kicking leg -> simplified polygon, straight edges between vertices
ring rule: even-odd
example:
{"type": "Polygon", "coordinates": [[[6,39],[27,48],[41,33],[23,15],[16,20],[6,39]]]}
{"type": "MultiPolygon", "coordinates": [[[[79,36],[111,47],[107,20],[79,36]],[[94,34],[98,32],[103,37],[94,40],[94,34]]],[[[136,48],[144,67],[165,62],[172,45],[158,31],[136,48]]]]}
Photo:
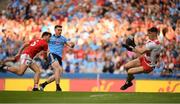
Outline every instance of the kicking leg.
{"type": "Polygon", "coordinates": [[[61,91],[60,84],[59,86],[60,76],[63,71],[62,67],[60,66],[58,61],[56,61],[51,64],[51,65],[53,68],[54,72],[55,73],[46,80],[48,81],[43,82],[45,83],[40,84],[40,90],[43,91],[44,87],[48,84],[54,81],[56,81],[56,89],[57,91],[61,91]]]}
{"type": "Polygon", "coordinates": [[[139,59],[137,59],[139,58],[135,59],[131,61],[130,61],[124,65],[124,67],[127,73],[127,81],[130,81],[134,79],[134,77],[132,73],[129,73],[129,69],[136,67],[139,67],[141,65],[139,59]]]}
{"type": "MultiPolygon", "coordinates": [[[[127,84],[130,86],[132,86],[132,82],[131,82],[134,78],[133,74],[128,72],[130,71],[128,70],[130,70],[135,67],[139,67],[141,65],[139,59],[140,58],[137,58],[135,59],[131,61],[130,61],[124,65],[124,69],[125,69],[127,73],[127,77],[125,85],[127,86],[127,84]]],[[[121,89],[122,90],[128,89],[127,88],[122,86],[121,89]]]]}
{"type": "Polygon", "coordinates": [[[134,78],[134,76],[132,75],[140,73],[144,73],[144,70],[142,66],[140,66],[138,67],[132,68],[128,70],[127,75],[128,73],[128,76],[125,83],[121,88],[121,90],[126,90],[128,88],[133,85],[132,81],[134,78]]]}
{"type": "Polygon", "coordinates": [[[124,65],[124,69],[127,71],[131,68],[137,67],[141,65],[139,59],[140,58],[137,58],[128,62],[124,65]]]}
{"type": "Polygon", "coordinates": [[[131,61],[130,61],[124,65],[124,69],[126,70],[127,74],[127,81],[131,80],[135,79],[134,78],[133,74],[129,73],[128,72],[129,69],[132,68],[137,67],[141,65],[139,59],[137,59],[139,58],[135,59],[131,61]]]}

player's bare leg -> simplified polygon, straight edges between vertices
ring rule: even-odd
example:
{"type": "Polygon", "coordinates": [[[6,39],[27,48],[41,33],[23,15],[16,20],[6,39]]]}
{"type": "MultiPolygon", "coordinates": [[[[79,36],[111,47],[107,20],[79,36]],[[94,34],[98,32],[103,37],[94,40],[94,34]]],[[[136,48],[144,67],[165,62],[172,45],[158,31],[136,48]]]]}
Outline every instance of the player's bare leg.
{"type": "Polygon", "coordinates": [[[40,84],[40,90],[43,91],[46,85],[54,81],[55,79],[55,75],[54,74],[50,76],[47,80],[48,81],[43,82],[45,83],[40,84]]]}
{"type": "Polygon", "coordinates": [[[137,59],[139,58],[135,59],[131,61],[130,61],[124,65],[124,67],[128,75],[127,79],[134,79],[134,78],[133,74],[127,72],[129,72],[129,69],[136,67],[139,67],[141,65],[139,59],[137,59]]]}
{"type": "Polygon", "coordinates": [[[141,65],[139,59],[137,58],[135,59],[130,61],[125,64],[124,67],[126,70],[127,71],[131,68],[140,66],[141,65]]]}
{"type": "Polygon", "coordinates": [[[132,68],[134,71],[134,68],[136,68],[140,66],[140,62],[138,58],[136,59],[135,59],[131,61],[130,61],[124,65],[124,67],[127,72],[127,78],[125,84],[121,87],[121,91],[122,90],[128,89],[126,88],[129,87],[133,85],[132,82],[133,78],[134,80],[134,75],[133,74],[135,73],[131,73],[132,68]]]}
{"type": "Polygon", "coordinates": [[[56,91],[62,91],[62,90],[59,84],[60,80],[60,76],[63,71],[62,67],[60,66],[58,61],[56,61],[51,64],[53,65],[51,65],[54,71],[54,74],[47,79],[47,81],[43,82],[45,83],[40,84],[40,90],[42,90],[43,92],[44,87],[48,84],[54,81],[56,82],[56,91]]]}
{"type": "Polygon", "coordinates": [[[55,75],[54,74],[52,75],[47,79],[47,83],[51,83],[51,82],[55,81],[55,75]]]}
{"type": "Polygon", "coordinates": [[[140,67],[130,68],[127,73],[128,75],[127,80],[126,78],[126,82],[121,88],[121,90],[125,90],[131,86],[133,85],[132,82],[132,81],[134,78],[133,74],[134,75],[135,74],[144,73],[144,69],[143,66],[138,66],[140,67]]]}
{"type": "Polygon", "coordinates": [[[62,72],[62,67],[60,66],[58,61],[54,61],[56,62],[52,63],[52,67],[54,70],[54,74],[56,85],[56,91],[61,91],[60,85],[59,84],[60,80],[60,76],[62,72]]]}
{"type": "Polygon", "coordinates": [[[0,66],[2,71],[6,71],[2,69],[4,68],[2,67],[9,66],[5,64],[8,62],[15,62],[16,60],[16,58],[14,57],[11,57],[7,58],[3,60],[0,61],[0,66]]]}
{"type": "Polygon", "coordinates": [[[38,91],[38,85],[40,77],[40,72],[41,74],[39,66],[35,63],[32,63],[30,66],[31,69],[35,72],[34,79],[34,86],[33,91],[38,91]]]}
{"type": "Polygon", "coordinates": [[[19,65],[18,67],[14,67],[10,66],[12,67],[7,66],[3,66],[2,69],[6,71],[8,71],[14,73],[18,75],[23,75],[26,70],[28,66],[24,64],[19,65]]]}

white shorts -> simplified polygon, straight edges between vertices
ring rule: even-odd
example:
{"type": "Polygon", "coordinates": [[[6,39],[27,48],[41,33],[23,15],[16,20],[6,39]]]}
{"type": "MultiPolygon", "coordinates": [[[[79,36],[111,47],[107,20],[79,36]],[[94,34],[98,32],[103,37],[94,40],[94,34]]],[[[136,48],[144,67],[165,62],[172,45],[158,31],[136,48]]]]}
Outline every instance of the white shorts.
{"type": "Polygon", "coordinates": [[[30,66],[31,65],[33,61],[28,54],[21,54],[20,59],[20,63],[22,64],[26,64],[24,65],[30,66]]]}

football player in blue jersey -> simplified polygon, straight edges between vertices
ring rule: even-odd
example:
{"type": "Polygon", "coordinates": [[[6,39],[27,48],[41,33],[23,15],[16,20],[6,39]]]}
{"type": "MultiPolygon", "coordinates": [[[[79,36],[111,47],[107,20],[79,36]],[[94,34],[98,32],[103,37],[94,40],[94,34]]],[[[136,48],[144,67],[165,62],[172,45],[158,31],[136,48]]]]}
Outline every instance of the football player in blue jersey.
{"type": "Polygon", "coordinates": [[[64,46],[68,46],[68,47],[72,48],[74,47],[74,43],[69,41],[68,41],[66,37],[62,36],[62,26],[60,25],[56,25],[55,28],[55,34],[51,36],[49,43],[48,42],[49,47],[48,60],[52,68],[53,68],[54,74],[48,78],[45,82],[40,84],[40,90],[43,91],[45,87],[45,86],[54,81],[56,82],[56,91],[62,91],[62,90],[59,83],[60,81],[60,77],[63,72],[62,63],[62,57],[64,46]]]}

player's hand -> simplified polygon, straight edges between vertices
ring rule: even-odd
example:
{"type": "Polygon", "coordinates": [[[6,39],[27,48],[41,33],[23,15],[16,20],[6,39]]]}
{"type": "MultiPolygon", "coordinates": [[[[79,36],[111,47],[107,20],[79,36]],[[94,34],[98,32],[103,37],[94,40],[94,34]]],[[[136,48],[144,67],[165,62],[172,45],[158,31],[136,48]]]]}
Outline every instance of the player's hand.
{"type": "Polygon", "coordinates": [[[133,38],[130,37],[126,39],[126,45],[134,47],[136,46],[135,41],[134,43],[134,38],[132,37],[133,38]]]}
{"type": "Polygon", "coordinates": [[[14,56],[16,57],[20,57],[20,53],[19,52],[14,56]]]}
{"type": "Polygon", "coordinates": [[[72,47],[73,49],[75,45],[72,41],[70,44],[71,49],[72,47]]]}
{"type": "Polygon", "coordinates": [[[133,51],[133,47],[126,44],[122,44],[122,47],[124,47],[129,51],[133,51]]]}
{"type": "Polygon", "coordinates": [[[14,61],[16,61],[20,59],[20,54],[16,54],[15,58],[14,56],[14,61]]]}

